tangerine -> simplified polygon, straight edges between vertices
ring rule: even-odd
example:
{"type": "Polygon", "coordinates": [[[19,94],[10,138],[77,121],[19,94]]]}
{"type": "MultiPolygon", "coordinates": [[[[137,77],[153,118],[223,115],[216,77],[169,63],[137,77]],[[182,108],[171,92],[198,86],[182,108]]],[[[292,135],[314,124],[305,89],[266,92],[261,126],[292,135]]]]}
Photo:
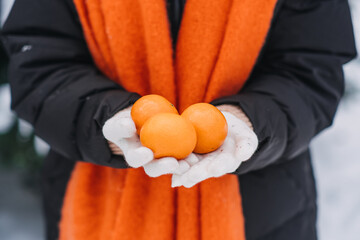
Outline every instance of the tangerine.
{"type": "Polygon", "coordinates": [[[171,113],[160,113],[148,119],[141,129],[140,134],[140,140],[143,145],[151,149],[154,153],[154,158],[169,157],[173,157],[177,159],[182,159],[188,156],[194,150],[196,143],[196,132],[192,124],[187,120],[181,117],[180,115],[171,113]]]}
{"type": "Polygon", "coordinates": [[[142,127],[147,120],[153,116],[160,113],[171,113],[178,114],[178,112],[174,105],[171,103],[165,98],[159,95],[154,94],[150,94],[142,97],[136,101],[132,107],[131,112],[131,116],[135,124],[137,131],[138,135],[139,134],[142,127]]]}
{"type": "Polygon", "coordinates": [[[194,152],[202,154],[203,153],[208,153],[213,151],[220,147],[223,143],[227,135],[228,129],[227,123],[225,118],[223,114],[214,106],[210,104],[206,103],[198,103],[192,105],[185,109],[181,116],[190,121],[193,125],[196,131],[197,137],[197,143],[194,152]]]}

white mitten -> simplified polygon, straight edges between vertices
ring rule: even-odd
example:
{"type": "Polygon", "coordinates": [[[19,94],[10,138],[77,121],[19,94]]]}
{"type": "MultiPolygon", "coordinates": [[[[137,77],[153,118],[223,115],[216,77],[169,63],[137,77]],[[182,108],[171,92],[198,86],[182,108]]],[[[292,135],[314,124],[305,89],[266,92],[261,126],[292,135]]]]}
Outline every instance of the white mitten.
{"type": "Polygon", "coordinates": [[[142,146],[139,137],[136,132],[136,128],[131,116],[131,108],[127,108],[119,112],[111,118],[106,121],[102,129],[104,137],[108,140],[113,143],[121,149],[128,165],[134,168],[143,167],[147,175],[151,177],[157,177],[164,174],[175,173],[182,173],[188,169],[184,169],[184,164],[180,164],[175,158],[170,157],[166,157],[158,159],[154,159],[154,154],[149,148],[142,146]]]}
{"type": "Polygon", "coordinates": [[[192,154],[182,161],[184,161],[190,165],[189,169],[181,174],[177,173],[173,174],[172,181],[172,187],[183,186],[189,188],[206,179],[213,177],[218,177],[233,172],[240,166],[241,162],[248,160],[253,154],[257,148],[258,144],[258,140],[256,135],[248,126],[245,122],[228,112],[222,111],[222,112],[226,119],[228,126],[228,134],[222,146],[215,151],[207,154],[192,154]]]}

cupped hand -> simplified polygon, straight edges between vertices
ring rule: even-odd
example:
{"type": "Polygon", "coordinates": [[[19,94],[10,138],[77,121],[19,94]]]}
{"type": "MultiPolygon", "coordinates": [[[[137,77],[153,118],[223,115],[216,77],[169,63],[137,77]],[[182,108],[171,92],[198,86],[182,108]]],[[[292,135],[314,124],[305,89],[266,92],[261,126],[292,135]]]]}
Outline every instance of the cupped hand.
{"type": "Polygon", "coordinates": [[[151,177],[157,177],[166,174],[176,173],[181,174],[190,168],[187,164],[181,163],[176,159],[172,157],[167,157],[155,159],[152,150],[142,145],[136,131],[135,125],[131,117],[131,106],[121,111],[105,122],[102,130],[104,137],[110,142],[110,147],[113,153],[122,154],[124,155],[125,160],[130,167],[136,168],[143,167],[147,175],[151,177]]]}
{"type": "Polygon", "coordinates": [[[226,111],[222,111],[222,112],[226,119],[228,126],[228,134],[222,146],[213,152],[206,154],[195,154],[193,153],[185,159],[180,161],[181,165],[189,165],[188,171],[179,171],[178,173],[174,172],[172,179],[172,187],[176,187],[183,186],[189,188],[200,182],[212,177],[219,177],[228,173],[234,172],[240,165],[244,161],[248,160],[253,155],[257,148],[258,144],[258,140],[256,135],[252,129],[241,119],[226,111]]]}

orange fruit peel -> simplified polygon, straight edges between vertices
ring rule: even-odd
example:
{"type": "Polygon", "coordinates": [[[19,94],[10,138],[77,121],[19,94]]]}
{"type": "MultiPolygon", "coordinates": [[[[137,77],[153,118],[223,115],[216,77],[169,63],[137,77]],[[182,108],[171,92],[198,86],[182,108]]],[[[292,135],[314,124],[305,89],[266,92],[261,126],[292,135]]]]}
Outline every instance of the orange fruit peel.
{"type": "Polygon", "coordinates": [[[146,147],[150,148],[154,153],[155,158],[169,157],[173,157],[179,160],[186,158],[189,154],[193,152],[197,141],[196,136],[196,132],[192,124],[188,121],[177,114],[169,113],[161,113],[152,117],[146,121],[142,128],[140,132],[140,140],[142,144],[146,147]]]}
{"type": "Polygon", "coordinates": [[[178,114],[178,112],[174,105],[165,98],[159,95],[154,94],[150,94],[142,97],[135,102],[131,109],[131,116],[135,124],[137,131],[138,135],[139,134],[142,127],[148,119],[157,114],[162,113],[171,113],[178,114]]]}
{"type": "Polygon", "coordinates": [[[193,125],[196,131],[197,135],[197,143],[194,152],[201,154],[208,153],[214,151],[220,147],[223,143],[227,135],[228,131],[228,127],[227,122],[223,114],[214,106],[210,104],[206,103],[198,103],[192,105],[185,109],[181,116],[190,121],[193,125]]]}

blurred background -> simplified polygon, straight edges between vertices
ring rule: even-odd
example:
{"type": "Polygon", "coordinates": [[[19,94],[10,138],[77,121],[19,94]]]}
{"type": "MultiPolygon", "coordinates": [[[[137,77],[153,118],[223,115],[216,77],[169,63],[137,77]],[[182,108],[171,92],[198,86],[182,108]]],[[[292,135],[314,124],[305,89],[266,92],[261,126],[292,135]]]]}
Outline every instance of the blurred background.
{"type": "MultiPolygon", "coordinates": [[[[346,88],[345,95],[341,103],[332,127],[326,130],[312,141],[312,154],[318,189],[318,198],[319,212],[318,227],[320,240],[360,240],[360,127],[359,123],[360,115],[360,59],[358,58],[345,66],[346,88]]],[[[43,240],[44,225],[41,205],[40,180],[41,163],[49,148],[42,140],[34,136],[32,127],[27,123],[16,118],[10,109],[10,92],[6,77],[6,57],[0,45],[0,240],[43,240]]],[[[356,38],[358,45],[358,50],[360,54],[360,0],[349,0],[351,7],[356,38]]],[[[0,0],[0,23],[3,24],[14,0],[0,0]]]]}

